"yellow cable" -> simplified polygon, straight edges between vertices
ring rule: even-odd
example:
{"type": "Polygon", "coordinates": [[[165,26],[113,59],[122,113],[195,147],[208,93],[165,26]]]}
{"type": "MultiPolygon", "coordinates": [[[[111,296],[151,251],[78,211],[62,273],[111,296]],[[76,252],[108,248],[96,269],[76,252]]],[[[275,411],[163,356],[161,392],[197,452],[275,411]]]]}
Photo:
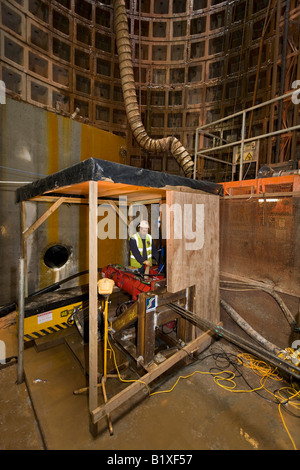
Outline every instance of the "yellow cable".
{"type": "MultiPolygon", "coordinates": [[[[191,377],[196,373],[204,375],[210,375],[217,376],[224,373],[228,373],[232,375],[234,378],[235,374],[231,371],[223,371],[216,373],[207,372],[201,371],[197,371],[197,370],[192,373],[192,374],[185,376],[179,376],[176,382],[170,390],[159,391],[150,393],[150,396],[157,395],[155,394],[169,393],[173,390],[178,383],[180,379],[186,379],[191,377]]],[[[230,378],[231,379],[224,378],[220,378],[223,380],[233,380],[230,378]]]]}
{"type": "MultiPolygon", "coordinates": [[[[295,443],[287,427],[282,414],[281,408],[284,403],[288,403],[292,406],[299,410],[300,408],[300,403],[292,402],[291,399],[300,395],[300,391],[293,391],[296,390],[292,387],[283,387],[277,391],[278,395],[277,395],[269,390],[263,385],[264,390],[271,394],[276,399],[281,401],[278,406],[278,410],[284,427],[292,443],[294,450],[297,450],[295,443]],[[286,390],[291,396],[287,399],[280,394],[281,390],[286,390]]],[[[262,370],[266,372],[269,367],[269,373],[265,372],[269,379],[270,378],[274,380],[281,381],[282,379],[276,372],[277,369],[273,369],[272,367],[261,361],[258,361],[254,358],[248,355],[243,354],[239,356],[243,359],[240,360],[248,360],[248,365],[246,362],[242,362],[244,366],[249,367],[257,374],[261,374],[262,370]]]]}
{"type": "Polygon", "coordinates": [[[265,385],[268,379],[278,381],[282,381],[282,379],[275,369],[264,362],[255,358],[248,354],[238,354],[238,360],[243,366],[252,370],[257,375],[261,377],[260,386],[254,389],[246,390],[235,390],[236,384],[234,381],[235,375],[232,371],[226,370],[215,373],[195,370],[193,373],[186,376],[179,376],[174,385],[168,390],[159,391],[151,393],[147,384],[139,379],[126,380],[121,378],[116,361],[115,351],[113,349],[108,339],[107,340],[114,357],[114,361],[119,380],[125,383],[130,383],[139,382],[146,386],[149,396],[172,392],[180,380],[189,378],[197,374],[213,376],[213,380],[217,385],[226,390],[235,393],[250,393],[264,389],[265,391],[269,393],[278,400],[282,399],[278,406],[279,413],[284,427],[292,443],[294,450],[297,450],[295,443],[287,427],[282,414],[281,407],[283,404],[288,402],[298,410],[300,410],[300,402],[292,402],[291,399],[300,395],[300,390],[298,391],[291,387],[283,387],[278,390],[279,396],[267,389],[265,385]],[[280,391],[285,390],[292,395],[287,399],[284,397],[280,396],[280,391]],[[222,384],[222,382],[231,384],[227,386],[222,384]],[[229,377],[221,376],[228,373],[229,377]]]}
{"type": "Polygon", "coordinates": [[[115,352],[110,343],[108,339],[107,338],[108,343],[113,354],[114,362],[118,377],[121,382],[128,383],[132,383],[137,382],[141,383],[146,386],[149,395],[150,397],[150,390],[147,384],[143,381],[139,379],[131,379],[133,380],[126,379],[122,379],[121,375],[120,374],[116,360],[116,357],[115,352]]]}
{"type": "Polygon", "coordinates": [[[107,351],[108,333],[108,321],[107,317],[108,313],[108,298],[107,296],[105,303],[104,322],[104,367],[104,377],[106,377],[107,373],[107,351]]]}
{"type": "Polygon", "coordinates": [[[278,406],[279,413],[284,427],[292,443],[294,450],[297,450],[295,443],[285,423],[281,410],[281,404],[282,406],[281,402],[278,406]]]}
{"type": "Polygon", "coordinates": [[[113,354],[115,367],[116,367],[118,377],[120,381],[127,383],[139,382],[145,385],[147,388],[149,396],[152,396],[158,394],[166,393],[170,393],[175,387],[181,378],[185,379],[191,377],[196,373],[202,374],[213,375],[217,375],[225,373],[228,373],[234,376],[236,375],[231,371],[222,371],[214,374],[209,372],[197,371],[195,371],[191,374],[187,376],[180,376],[177,380],[176,382],[170,390],[161,391],[153,392],[151,393],[149,388],[147,384],[143,381],[139,379],[132,379],[130,380],[121,378],[118,367],[116,361],[115,351],[113,349],[109,341],[110,340],[107,340],[111,350],[113,354]]]}

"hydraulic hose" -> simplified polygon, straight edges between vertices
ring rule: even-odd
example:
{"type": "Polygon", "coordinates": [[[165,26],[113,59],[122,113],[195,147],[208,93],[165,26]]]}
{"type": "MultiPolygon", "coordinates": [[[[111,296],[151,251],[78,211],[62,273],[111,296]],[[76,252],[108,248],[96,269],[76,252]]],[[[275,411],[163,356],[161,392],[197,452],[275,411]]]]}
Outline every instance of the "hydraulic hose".
{"type": "Polygon", "coordinates": [[[238,281],[229,281],[221,280],[221,285],[227,285],[235,287],[238,291],[239,288],[248,287],[254,289],[258,289],[263,291],[267,293],[274,298],[274,299],[278,304],[285,316],[289,324],[293,330],[298,331],[299,329],[298,325],[296,320],[287,306],[279,295],[271,288],[265,286],[261,283],[253,281],[244,282],[238,281]]]}
{"type": "Polygon", "coordinates": [[[205,319],[203,319],[197,316],[192,312],[185,309],[184,308],[173,303],[169,303],[168,306],[184,318],[203,330],[209,330],[214,335],[216,335],[224,339],[254,355],[263,359],[279,369],[280,371],[288,376],[293,376],[296,380],[300,380],[300,368],[293,365],[282,360],[277,356],[259,345],[251,343],[245,339],[238,336],[228,330],[205,319]]]}
{"type": "Polygon", "coordinates": [[[222,299],[220,301],[221,305],[227,313],[245,332],[251,337],[272,353],[276,355],[281,351],[280,348],[273,344],[263,337],[246,322],[235,310],[235,309],[222,299]]]}
{"type": "MultiPolygon", "coordinates": [[[[52,292],[59,289],[61,285],[74,279],[86,274],[90,271],[86,270],[85,271],[79,272],[49,286],[33,293],[28,295],[28,296],[25,300],[45,293],[52,292]]],[[[1,318],[16,310],[17,306],[16,302],[12,302],[10,303],[5,305],[1,307],[0,308],[0,318],[1,318]]],[[[101,269],[98,268],[98,272],[101,272],[101,269]]]]}
{"type": "Polygon", "coordinates": [[[128,26],[128,22],[124,0],[113,0],[114,14],[114,26],[116,37],[116,42],[119,59],[119,63],[121,82],[126,113],[129,124],[134,137],[139,145],[147,151],[151,152],[160,153],[170,152],[183,170],[186,177],[192,177],[194,165],[193,160],[185,148],[177,138],[173,136],[159,139],[154,139],[149,137],[142,122],[137,99],[133,69],[132,54],[128,26]]]}

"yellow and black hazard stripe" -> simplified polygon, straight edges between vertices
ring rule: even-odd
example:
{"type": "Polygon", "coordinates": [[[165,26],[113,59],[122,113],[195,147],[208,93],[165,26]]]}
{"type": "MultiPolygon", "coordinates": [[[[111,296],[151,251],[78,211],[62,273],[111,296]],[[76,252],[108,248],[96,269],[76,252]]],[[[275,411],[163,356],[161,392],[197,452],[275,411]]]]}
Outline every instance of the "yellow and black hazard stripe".
{"type": "Polygon", "coordinates": [[[82,307],[82,302],[76,302],[69,305],[39,313],[39,314],[29,316],[24,318],[24,341],[26,342],[38,339],[47,335],[60,331],[69,327],[73,325],[72,314],[75,307],[82,307]]]}
{"type": "Polygon", "coordinates": [[[54,325],[50,327],[41,329],[37,331],[33,331],[29,334],[24,334],[24,340],[25,342],[35,340],[55,332],[57,332],[67,328],[71,326],[70,322],[69,324],[63,321],[63,323],[54,325]]]}

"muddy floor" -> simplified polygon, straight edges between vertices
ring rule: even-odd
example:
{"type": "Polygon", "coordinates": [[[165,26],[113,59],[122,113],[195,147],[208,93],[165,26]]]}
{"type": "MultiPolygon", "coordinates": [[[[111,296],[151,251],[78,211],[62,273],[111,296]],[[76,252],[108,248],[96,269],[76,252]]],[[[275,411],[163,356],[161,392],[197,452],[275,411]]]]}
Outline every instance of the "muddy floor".
{"type": "MultiPolygon", "coordinates": [[[[146,389],[120,409],[112,414],[113,436],[109,434],[106,420],[100,421],[99,434],[95,439],[89,430],[88,397],[86,393],[74,395],[75,391],[86,385],[86,379],[81,365],[67,344],[60,344],[40,352],[34,346],[26,349],[24,358],[26,382],[16,386],[17,370],[15,364],[0,371],[1,382],[0,403],[1,429],[0,446],[2,450],[26,449],[73,450],[103,449],[110,450],[293,450],[293,445],[280,417],[278,405],[271,395],[263,390],[249,393],[249,388],[259,388],[259,378],[251,371],[242,367],[235,369],[238,350],[223,340],[219,340],[202,353],[193,364],[181,365],[152,388],[151,392],[166,391],[171,389],[179,377],[183,376],[172,391],[149,396],[146,389]],[[214,382],[214,378],[220,370],[236,371],[234,379],[236,390],[247,390],[239,393],[229,391],[214,382]]],[[[287,405],[288,410],[283,410],[285,424],[296,445],[300,449],[299,420],[291,414],[296,410],[287,405]]],[[[125,386],[113,377],[107,384],[108,395],[112,396],[125,386]]],[[[270,381],[266,385],[273,391],[287,384],[270,381]]],[[[122,375],[133,379],[135,371],[128,368],[122,375]]],[[[99,390],[99,404],[103,399],[99,390]]],[[[74,339],[78,333],[74,330],[74,339]]]]}

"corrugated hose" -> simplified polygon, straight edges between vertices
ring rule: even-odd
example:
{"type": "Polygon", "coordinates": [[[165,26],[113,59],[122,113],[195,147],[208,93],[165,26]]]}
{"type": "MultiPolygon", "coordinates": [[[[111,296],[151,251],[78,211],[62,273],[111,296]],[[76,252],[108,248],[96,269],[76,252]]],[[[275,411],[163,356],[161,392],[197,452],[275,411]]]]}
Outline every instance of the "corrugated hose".
{"type": "Polygon", "coordinates": [[[113,0],[114,14],[114,26],[116,37],[116,43],[118,52],[120,73],[123,95],[127,117],[133,135],[140,147],[150,152],[159,153],[163,153],[170,152],[183,170],[186,177],[192,177],[193,173],[194,163],[190,155],[185,148],[177,138],[173,136],[157,139],[149,137],[142,122],[137,99],[133,69],[132,52],[129,35],[127,14],[124,0],[113,0]]]}

